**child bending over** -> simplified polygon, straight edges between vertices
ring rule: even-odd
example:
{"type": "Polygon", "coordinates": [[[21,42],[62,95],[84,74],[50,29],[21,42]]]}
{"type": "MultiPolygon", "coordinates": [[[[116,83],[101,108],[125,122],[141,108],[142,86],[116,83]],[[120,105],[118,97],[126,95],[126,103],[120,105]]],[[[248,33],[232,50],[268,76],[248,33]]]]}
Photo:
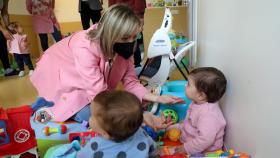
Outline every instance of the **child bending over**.
{"type": "Polygon", "coordinates": [[[226,122],[224,117],[220,109],[218,101],[223,95],[225,93],[227,81],[223,73],[217,69],[212,67],[196,68],[190,74],[188,83],[186,87],[186,94],[188,98],[192,100],[188,110],[186,119],[181,123],[169,126],[167,129],[167,131],[173,128],[178,128],[181,132],[180,141],[184,144],[174,149],[176,153],[183,153],[194,154],[213,151],[221,149],[223,145],[223,139],[226,122]]]}

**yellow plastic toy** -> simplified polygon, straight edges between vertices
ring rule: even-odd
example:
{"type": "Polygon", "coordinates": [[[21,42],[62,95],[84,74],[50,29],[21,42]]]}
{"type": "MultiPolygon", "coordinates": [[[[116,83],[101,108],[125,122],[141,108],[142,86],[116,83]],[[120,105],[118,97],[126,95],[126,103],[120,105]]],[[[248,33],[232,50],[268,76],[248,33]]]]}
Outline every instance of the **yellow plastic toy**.
{"type": "Polygon", "coordinates": [[[215,153],[219,155],[223,153],[225,151],[221,150],[217,150],[215,153]]]}
{"type": "Polygon", "coordinates": [[[170,139],[169,140],[176,142],[178,140],[179,140],[181,134],[180,130],[176,128],[171,128],[173,129],[168,130],[166,134],[168,136],[166,137],[170,139]]]}

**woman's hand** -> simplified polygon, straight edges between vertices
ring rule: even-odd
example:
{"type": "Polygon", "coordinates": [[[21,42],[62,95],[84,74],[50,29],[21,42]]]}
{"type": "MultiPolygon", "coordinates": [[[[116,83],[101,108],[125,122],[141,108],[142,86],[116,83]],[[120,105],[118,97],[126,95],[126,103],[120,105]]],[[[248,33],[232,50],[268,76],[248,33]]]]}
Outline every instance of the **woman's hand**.
{"type": "Polygon", "coordinates": [[[13,38],[12,34],[9,30],[5,29],[2,29],[2,32],[4,36],[7,40],[13,40],[13,38]]]}
{"type": "Polygon", "coordinates": [[[184,103],[184,100],[180,98],[174,96],[166,95],[160,95],[162,96],[158,96],[156,102],[164,104],[173,104],[184,103]]]}
{"type": "Polygon", "coordinates": [[[173,123],[171,119],[166,119],[163,114],[162,112],[161,115],[162,116],[156,116],[153,114],[149,112],[145,113],[144,114],[144,123],[152,128],[156,131],[158,130],[167,128],[169,126],[173,123]]]}
{"type": "Polygon", "coordinates": [[[178,97],[173,96],[169,95],[160,95],[162,96],[155,95],[151,93],[146,93],[148,94],[144,95],[143,99],[149,101],[158,103],[167,104],[173,104],[184,103],[184,100],[178,97]]]}

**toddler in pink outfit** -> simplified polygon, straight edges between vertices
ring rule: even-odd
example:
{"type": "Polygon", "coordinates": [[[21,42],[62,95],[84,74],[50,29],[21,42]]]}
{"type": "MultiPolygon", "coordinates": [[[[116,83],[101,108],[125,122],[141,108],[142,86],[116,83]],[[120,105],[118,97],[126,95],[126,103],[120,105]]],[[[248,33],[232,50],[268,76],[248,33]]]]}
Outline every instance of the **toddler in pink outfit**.
{"type": "Polygon", "coordinates": [[[211,67],[204,67],[195,69],[191,72],[188,78],[188,83],[186,87],[186,94],[188,98],[192,100],[192,101],[187,112],[187,117],[183,122],[172,125],[167,128],[167,131],[173,128],[178,128],[181,132],[180,140],[184,145],[175,148],[175,153],[180,153],[195,154],[209,152],[221,149],[223,145],[223,138],[225,131],[226,122],[224,117],[219,106],[218,102],[225,92],[227,82],[225,77],[223,73],[215,68],[211,67]]]}
{"type": "Polygon", "coordinates": [[[24,31],[22,26],[17,22],[13,22],[8,26],[11,31],[13,35],[13,39],[8,41],[8,47],[10,52],[13,53],[15,59],[20,71],[18,75],[20,77],[24,76],[25,72],[24,71],[24,64],[26,64],[28,66],[29,70],[29,76],[31,76],[33,72],[34,68],[33,67],[28,49],[27,36],[26,34],[23,34],[24,31]]]}

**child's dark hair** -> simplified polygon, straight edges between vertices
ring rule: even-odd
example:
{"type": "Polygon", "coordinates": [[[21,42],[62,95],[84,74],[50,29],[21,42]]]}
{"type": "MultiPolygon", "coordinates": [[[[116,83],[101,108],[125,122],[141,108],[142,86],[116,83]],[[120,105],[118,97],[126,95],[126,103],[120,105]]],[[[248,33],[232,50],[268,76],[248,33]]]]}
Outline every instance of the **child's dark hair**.
{"type": "Polygon", "coordinates": [[[202,67],[200,68],[194,69],[194,70],[190,72],[190,76],[194,81],[195,86],[196,88],[199,92],[203,92],[206,94],[208,103],[212,103],[217,102],[223,95],[224,94],[226,89],[227,81],[223,73],[219,70],[213,67],[202,67]]]}
{"type": "Polygon", "coordinates": [[[95,116],[98,123],[108,134],[111,140],[118,142],[124,141],[131,136],[138,130],[141,125],[143,121],[143,113],[140,100],[134,95],[128,92],[124,91],[105,91],[100,93],[95,97],[93,101],[95,107],[97,103],[97,107],[98,111],[95,112],[96,116],[95,116]]]}
{"type": "Polygon", "coordinates": [[[19,24],[18,22],[10,22],[10,24],[8,26],[9,31],[13,34],[16,34],[17,33],[16,29],[18,28],[19,24]]]}

